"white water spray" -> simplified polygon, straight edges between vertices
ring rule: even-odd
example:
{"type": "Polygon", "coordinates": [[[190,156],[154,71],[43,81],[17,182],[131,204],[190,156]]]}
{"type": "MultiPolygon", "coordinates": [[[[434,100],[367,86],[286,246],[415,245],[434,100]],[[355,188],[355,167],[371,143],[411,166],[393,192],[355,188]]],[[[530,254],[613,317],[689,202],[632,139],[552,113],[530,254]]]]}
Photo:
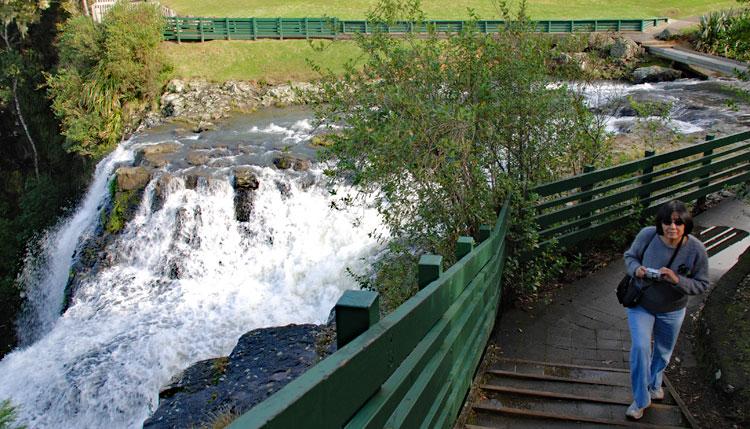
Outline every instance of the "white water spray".
{"type": "MultiPolygon", "coordinates": [[[[66,312],[57,318],[73,249],[99,216],[97,208],[106,197],[106,181],[116,161],[133,157],[126,149],[120,149],[99,167],[89,195],[74,219],[82,218],[77,232],[51,234],[48,243],[64,255],[62,275],[37,286],[55,288],[35,306],[50,319],[36,342],[13,352],[0,361],[0,398],[9,398],[16,406],[21,423],[34,428],[138,428],[157,406],[159,389],[174,376],[194,362],[228,354],[242,334],[256,328],[297,323],[323,323],[344,289],[357,287],[345,268],[361,271],[382,247],[369,233],[382,224],[374,208],[333,209],[331,196],[320,186],[270,168],[255,168],[261,186],[255,193],[251,218],[247,223],[235,220],[234,193],[229,173],[198,180],[196,188],[190,190],[178,171],[167,182],[160,204],[154,204],[156,177],[147,187],[135,217],[106,250],[111,263],[80,283],[66,312]]],[[[309,173],[320,179],[322,171],[316,170],[309,173]]],[[[293,133],[303,132],[303,123],[293,133]]]]}

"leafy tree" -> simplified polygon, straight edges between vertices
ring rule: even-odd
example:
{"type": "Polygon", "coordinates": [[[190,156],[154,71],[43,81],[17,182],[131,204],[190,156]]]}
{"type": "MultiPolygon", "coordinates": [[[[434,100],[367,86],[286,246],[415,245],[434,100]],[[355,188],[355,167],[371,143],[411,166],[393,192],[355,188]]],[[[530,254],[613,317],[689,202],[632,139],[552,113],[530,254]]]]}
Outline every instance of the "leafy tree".
{"type": "Polygon", "coordinates": [[[163,22],[158,8],[152,4],[119,2],[106,15],[102,24],[97,24],[83,16],[74,17],[64,25],[58,45],[60,56],[60,66],[56,73],[49,75],[47,81],[55,113],[62,123],[62,130],[67,139],[66,148],[71,151],[88,156],[98,156],[109,150],[118,142],[127,126],[156,98],[170,69],[160,54],[159,47],[162,37],[163,22]]]}
{"type": "MultiPolygon", "coordinates": [[[[443,37],[433,30],[426,39],[412,36],[396,39],[384,33],[358,37],[357,42],[366,56],[362,71],[351,65],[343,78],[329,74],[324,82],[316,114],[320,121],[344,125],[330,137],[333,144],[324,156],[331,164],[330,175],[335,179],[353,182],[374,199],[389,231],[392,254],[400,252],[406,256],[423,251],[441,253],[450,263],[456,238],[467,233],[476,233],[480,224],[493,222],[498,208],[508,194],[514,193],[522,200],[533,185],[556,177],[569,169],[571,150],[590,123],[580,100],[548,74],[546,53],[551,42],[548,38],[525,32],[525,6],[523,2],[514,23],[498,35],[483,35],[471,24],[461,32],[443,37]]],[[[383,0],[369,18],[375,28],[398,19],[423,21],[418,1],[383,0]]],[[[505,3],[499,3],[507,21],[511,21],[505,3]]],[[[522,235],[529,231],[517,229],[522,235]]]]}

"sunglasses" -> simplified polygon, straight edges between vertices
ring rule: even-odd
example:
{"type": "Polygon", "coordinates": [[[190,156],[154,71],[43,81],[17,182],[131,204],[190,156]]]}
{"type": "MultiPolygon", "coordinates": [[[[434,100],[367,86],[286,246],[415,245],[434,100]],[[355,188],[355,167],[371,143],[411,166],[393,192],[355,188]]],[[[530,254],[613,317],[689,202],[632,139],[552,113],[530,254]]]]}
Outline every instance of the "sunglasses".
{"type": "Polygon", "coordinates": [[[673,222],[676,226],[680,226],[684,225],[684,221],[683,220],[678,218],[679,219],[674,220],[664,221],[661,223],[664,225],[670,226],[673,222]]]}

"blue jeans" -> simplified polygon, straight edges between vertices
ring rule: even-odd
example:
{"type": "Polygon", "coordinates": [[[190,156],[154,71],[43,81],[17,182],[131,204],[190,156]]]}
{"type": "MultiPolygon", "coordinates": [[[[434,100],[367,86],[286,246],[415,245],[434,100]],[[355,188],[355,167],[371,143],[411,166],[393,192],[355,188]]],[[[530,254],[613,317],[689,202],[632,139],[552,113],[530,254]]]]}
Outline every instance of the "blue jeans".
{"type": "Polygon", "coordinates": [[[686,313],[686,309],[670,312],[653,314],[640,306],[627,309],[629,326],[631,338],[630,363],[631,384],[634,400],[639,408],[646,408],[650,403],[650,395],[649,390],[657,390],[661,387],[664,371],[670,359],[683,321],[686,313]],[[653,354],[651,347],[652,333],[654,341],[653,354]]]}

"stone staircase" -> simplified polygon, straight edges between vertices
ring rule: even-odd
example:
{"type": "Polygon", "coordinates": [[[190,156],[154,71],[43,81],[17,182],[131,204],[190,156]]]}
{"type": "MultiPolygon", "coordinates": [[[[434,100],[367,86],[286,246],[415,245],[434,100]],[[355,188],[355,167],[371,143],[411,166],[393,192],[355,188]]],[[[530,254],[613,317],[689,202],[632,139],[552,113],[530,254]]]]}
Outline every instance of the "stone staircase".
{"type": "Polygon", "coordinates": [[[485,369],[464,427],[470,429],[495,428],[596,428],[616,426],[652,428],[688,428],[693,426],[694,421],[669,383],[665,382],[665,400],[655,402],[646,410],[642,419],[636,422],[625,418],[624,411],[631,401],[628,370],[512,359],[497,359],[491,367],[485,369]]]}

